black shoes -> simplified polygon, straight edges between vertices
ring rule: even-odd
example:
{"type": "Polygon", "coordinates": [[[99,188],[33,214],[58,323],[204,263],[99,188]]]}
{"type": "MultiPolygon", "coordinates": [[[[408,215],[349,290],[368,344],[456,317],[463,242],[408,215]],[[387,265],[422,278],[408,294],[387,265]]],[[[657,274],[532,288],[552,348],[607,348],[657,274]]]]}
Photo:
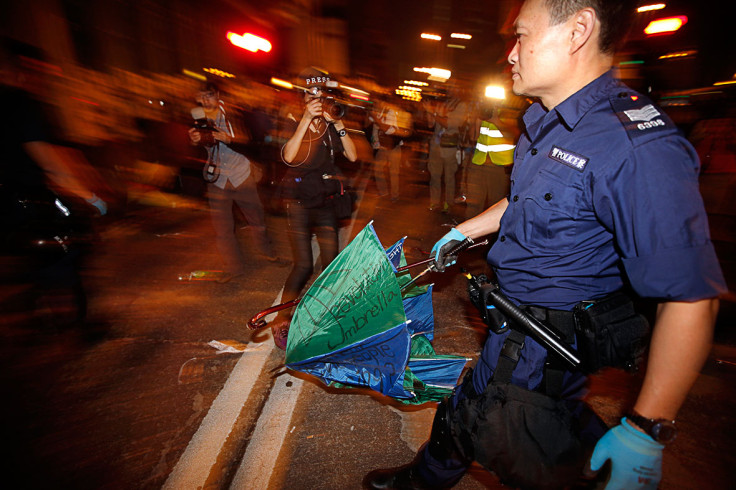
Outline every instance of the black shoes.
{"type": "Polygon", "coordinates": [[[367,489],[382,489],[405,490],[424,490],[445,488],[427,484],[418,473],[416,464],[410,464],[401,467],[388,469],[381,469],[372,471],[365,476],[363,480],[363,487],[367,489]]]}

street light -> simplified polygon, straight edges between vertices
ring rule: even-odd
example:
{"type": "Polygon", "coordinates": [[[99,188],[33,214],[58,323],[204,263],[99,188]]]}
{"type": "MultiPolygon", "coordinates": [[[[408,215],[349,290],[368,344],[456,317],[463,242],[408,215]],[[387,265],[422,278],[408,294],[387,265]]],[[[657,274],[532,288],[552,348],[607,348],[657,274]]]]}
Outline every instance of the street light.
{"type": "Polygon", "coordinates": [[[442,69],[438,68],[414,67],[413,71],[420,72],[429,74],[429,80],[435,80],[444,82],[451,77],[451,70],[442,69]]]}
{"type": "Polygon", "coordinates": [[[663,3],[657,3],[659,4],[654,4],[642,6],[638,8],[637,9],[637,13],[641,13],[649,11],[659,10],[665,8],[666,5],[663,3]]]}
{"type": "Polygon", "coordinates": [[[293,84],[287,81],[274,77],[272,77],[270,81],[273,85],[285,88],[290,89],[294,88],[293,84]]]}
{"type": "Polygon", "coordinates": [[[678,30],[688,22],[688,17],[683,15],[684,16],[678,16],[659,19],[651,21],[644,30],[647,35],[670,34],[678,30]]]}
{"type": "Polygon", "coordinates": [[[421,38],[424,39],[432,40],[437,41],[439,41],[443,38],[440,36],[435,34],[425,33],[421,33],[421,38]]]}
{"type": "Polygon", "coordinates": [[[485,95],[487,98],[503,100],[505,99],[505,89],[501,86],[488,85],[485,89],[485,95]]]}

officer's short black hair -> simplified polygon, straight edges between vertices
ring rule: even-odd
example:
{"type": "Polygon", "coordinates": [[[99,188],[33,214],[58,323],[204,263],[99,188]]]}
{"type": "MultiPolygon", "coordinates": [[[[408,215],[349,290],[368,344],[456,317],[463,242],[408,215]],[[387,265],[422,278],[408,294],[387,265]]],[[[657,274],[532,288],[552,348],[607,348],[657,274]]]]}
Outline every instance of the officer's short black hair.
{"type": "Polygon", "coordinates": [[[623,45],[635,15],[636,2],[632,0],[544,0],[553,26],[566,21],[574,14],[582,9],[590,7],[594,9],[601,24],[599,43],[599,49],[604,53],[612,54],[623,45]]]}

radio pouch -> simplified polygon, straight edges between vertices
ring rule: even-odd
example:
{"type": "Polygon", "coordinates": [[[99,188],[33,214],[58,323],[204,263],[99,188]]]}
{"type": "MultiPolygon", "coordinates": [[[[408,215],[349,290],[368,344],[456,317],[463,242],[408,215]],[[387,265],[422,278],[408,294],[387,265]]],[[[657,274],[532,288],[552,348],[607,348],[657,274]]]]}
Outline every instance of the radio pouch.
{"type": "Polygon", "coordinates": [[[593,373],[604,367],[617,367],[635,371],[643,359],[649,337],[650,330],[648,322],[644,316],[636,313],[632,300],[625,294],[619,291],[600,300],[584,301],[576,305],[574,309],[575,326],[578,352],[586,371],[593,373]]]}

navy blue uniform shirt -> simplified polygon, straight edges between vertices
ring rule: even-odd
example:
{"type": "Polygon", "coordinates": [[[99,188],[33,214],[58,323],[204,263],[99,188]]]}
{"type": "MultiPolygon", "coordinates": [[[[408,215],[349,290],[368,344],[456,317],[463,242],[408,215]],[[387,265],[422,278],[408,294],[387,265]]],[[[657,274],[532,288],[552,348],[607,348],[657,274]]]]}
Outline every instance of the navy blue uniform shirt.
{"type": "MultiPolygon", "coordinates": [[[[699,162],[696,153],[669,118],[649,100],[618,82],[609,71],[548,112],[538,103],[531,106],[524,115],[526,129],[516,146],[508,206],[501,220],[499,237],[487,256],[503,292],[518,303],[570,310],[580,301],[600,298],[621,288],[627,280],[640,296],[665,300],[695,300],[716,296],[727,289],[709,235],[708,223],[698,185],[699,162]]],[[[546,349],[528,337],[511,380],[514,384],[534,390],[542,380],[546,349]]],[[[490,380],[506,335],[490,334],[474,372],[473,385],[480,393],[490,380]]],[[[566,386],[573,397],[578,395],[580,386],[566,386]]]]}
{"type": "Polygon", "coordinates": [[[524,115],[525,130],[516,146],[508,207],[501,220],[499,237],[487,256],[502,290],[516,302],[568,310],[582,300],[596,299],[621,288],[627,279],[639,296],[667,300],[696,300],[716,296],[725,290],[725,282],[710,239],[707,219],[698,185],[699,163],[694,149],[665,114],[649,100],[619,82],[609,71],[548,112],[537,102],[524,115]]]}

